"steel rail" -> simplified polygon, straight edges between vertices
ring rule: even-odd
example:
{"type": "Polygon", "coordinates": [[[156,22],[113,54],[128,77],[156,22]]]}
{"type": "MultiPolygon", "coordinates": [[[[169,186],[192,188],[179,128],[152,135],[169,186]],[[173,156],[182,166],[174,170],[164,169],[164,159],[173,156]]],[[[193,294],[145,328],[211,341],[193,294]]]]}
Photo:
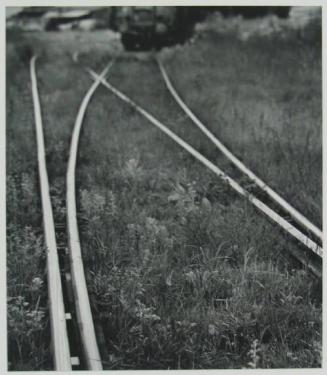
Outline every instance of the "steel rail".
{"type": "Polygon", "coordinates": [[[72,369],[67,330],[62,287],[60,273],[54,222],[50,196],[49,191],[49,185],[46,165],[45,150],[41,110],[39,98],[35,65],[37,56],[33,56],[30,62],[30,70],[36,131],[38,163],[40,186],[43,216],[43,222],[45,242],[47,249],[47,274],[50,318],[52,349],[54,366],[55,370],[62,371],[68,371],[72,369]]]}
{"type": "Polygon", "coordinates": [[[238,169],[247,175],[250,179],[273,199],[280,206],[289,213],[291,217],[322,240],[323,236],[322,231],[307,219],[306,217],[293,207],[248,168],[218,139],[210,131],[188,107],[178,94],[176,90],[173,86],[163,65],[159,58],[157,56],[156,60],[167,88],[177,103],[194,123],[215,145],[238,169]]]}
{"type": "MultiPolygon", "coordinates": [[[[293,237],[306,246],[310,250],[321,258],[322,258],[323,252],[322,248],[291,224],[252,194],[247,191],[210,161],[186,142],[170,130],[163,124],[129,98],[124,94],[109,83],[102,77],[91,70],[88,70],[94,80],[99,81],[109,90],[123,101],[131,106],[139,113],[167,135],[204,165],[230,185],[233,189],[245,198],[262,212],[267,215],[270,219],[276,223],[293,237]]],[[[311,269],[316,275],[320,276],[315,267],[310,266],[311,269]]],[[[303,262],[303,258],[299,259],[303,262]]]]}
{"type": "Polygon", "coordinates": [[[85,95],[82,101],[76,118],[71,140],[70,150],[66,180],[67,186],[66,205],[67,203],[67,224],[68,230],[69,252],[71,267],[72,280],[75,297],[76,309],[77,317],[81,335],[83,349],[87,366],[89,370],[101,370],[103,369],[96,337],[86,282],[82,257],[79,235],[76,210],[76,190],[75,175],[78,146],[81,128],[86,110],[89,102],[96,89],[104,78],[108,72],[114,61],[114,59],[103,71],[97,80],[91,86],[85,95]]]}

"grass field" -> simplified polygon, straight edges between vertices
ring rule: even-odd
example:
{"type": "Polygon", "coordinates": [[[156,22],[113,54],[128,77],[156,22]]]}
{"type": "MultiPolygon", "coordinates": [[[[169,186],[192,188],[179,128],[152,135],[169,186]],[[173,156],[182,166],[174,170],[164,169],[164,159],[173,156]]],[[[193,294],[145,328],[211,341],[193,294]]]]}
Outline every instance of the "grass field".
{"type": "MultiPolygon", "coordinates": [[[[102,354],[105,369],[277,368],[321,366],[321,283],[289,256],[289,251],[299,246],[170,140],[101,86],[91,102],[83,127],[77,168],[78,210],[82,249],[93,313],[103,330],[106,346],[102,354]]],[[[163,50],[160,55],[179,92],[194,111],[223,142],[254,171],[317,225],[321,225],[322,190],[321,91],[321,44],[294,36],[284,39],[272,37],[254,37],[243,43],[232,35],[203,32],[187,45],[163,50]]],[[[89,33],[7,33],[7,217],[8,333],[10,369],[51,369],[46,294],[45,255],[42,232],[33,117],[29,77],[29,59],[34,51],[40,54],[37,69],[44,122],[48,164],[55,214],[58,221],[65,218],[64,196],[66,165],[71,132],[80,102],[91,81],[82,68],[86,64],[99,72],[122,48],[117,40],[109,40],[109,32],[89,33]],[[71,56],[79,51],[77,63],[71,56]]],[[[189,121],[169,96],[151,55],[124,53],[111,69],[108,80],[133,98],[232,176],[238,175],[220,154],[189,121]]]]}

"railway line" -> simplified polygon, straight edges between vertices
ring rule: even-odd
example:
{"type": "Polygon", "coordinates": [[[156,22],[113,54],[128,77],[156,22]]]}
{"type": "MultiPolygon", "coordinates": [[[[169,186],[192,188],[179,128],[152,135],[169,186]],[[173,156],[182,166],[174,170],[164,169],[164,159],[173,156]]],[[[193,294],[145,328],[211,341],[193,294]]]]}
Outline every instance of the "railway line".
{"type": "Polygon", "coordinates": [[[289,237],[299,243],[299,252],[292,254],[315,275],[321,278],[321,260],[323,256],[322,239],[322,231],[288,203],[249,169],[226,148],[194,114],[183,101],[175,89],[162,63],[157,59],[158,66],[167,88],[178,104],[192,121],[229,160],[237,168],[254,182],[268,198],[264,201],[248,190],[175,133],[132,99],[111,84],[106,77],[115,60],[111,61],[99,75],[90,69],[86,69],[94,81],[82,100],[75,122],[71,139],[66,179],[66,202],[67,214],[66,223],[54,223],[46,164],[44,138],[42,124],[42,115],[37,84],[36,65],[37,56],[31,58],[30,67],[38,152],[38,159],[43,215],[43,223],[47,253],[48,289],[54,369],[62,371],[77,369],[102,370],[103,366],[97,341],[84,272],[77,219],[76,200],[76,183],[75,179],[78,145],[82,125],[87,107],[97,88],[103,86],[167,136],[228,185],[286,233],[289,237]],[[64,241],[58,242],[56,235],[60,230],[63,234],[64,241]]]}
{"type": "MultiPolygon", "coordinates": [[[[97,343],[95,331],[86,284],[81,252],[76,214],[75,173],[78,144],[80,131],[87,106],[96,89],[100,83],[100,79],[94,82],[89,89],[83,99],[76,118],[71,141],[66,181],[67,191],[66,199],[67,213],[67,227],[64,223],[59,226],[68,243],[57,246],[56,233],[60,230],[54,221],[50,195],[50,191],[45,156],[45,149],[41,109],[38,91],[35,65],[37,57],[33,56],[30,63],[30,68],[37,141],[40,184],[42,202],[43,222],[47,255],[48,293],[52,341],[53,362],[55,370],[62,371],[77,369],[102,370],[102,364],[97,343]]],[[[105,77],[113,62],[110,62],[99,77],[105,77]]]]}
{"type": "Polygon", "coordinates": [[[178,94],[171,81],[161,61],[157,58],[156,60],[167,88],[177,103],[186,114],[192,121],[214,144],[236,167],[241,172],[248,176],[251,180],[276,203],[282,208],[295,220],[306,229],[312,233],[322,241],[323,236],[322,231],[297,210],[293,207],[284,199],[247,167],[218,139],[214,135],[195,115],[188,107],[178,94]]]}
{"type": "MultiPolygon", "coordinates": [[[[107,81],[91,70],[89,70],[90,75],[96,80],[100,79],[101,83],[109,90],[145,118],[188,152],[204,165],[230,185],[232,189],[244,197],[258,209],[262,212],[308,249],[322,259],[323,252],[322,248],[318,242],[322,240],[322,232],[313,224],[290,205],[252,172],[242,163],[216,138],[212,134],[193,114],[183,102],[182,108],[192,119],[196,124],[224,153],[242,172],[246,174],[266,193],[300,224],[308,231],[312,232],[318,241],[310,239],[309,234],[305,234],[294,225],[285,219],[278,213],[251,193],[247,191],[237,182],[206,158],[199,152],[177,135],[161,122],[130,98],[112,85],[107,81]]],[[[170,83],[170,93],[174,92],[175,100],[177,95],[176,91],[173,91],[172,86],[164,69],[161,63],[157,60],[166,83],[170,83]]],[[[321,276],[320,271],[311,264],[307,264],[307,262],[301,255],[297,255],[299,260],[307,265],[316,275],[321,276]]],[[[182,104],[180,97],[179,104],[182,104]]]]}
{"type": "Polygon", "coordinates": [[[35,67],[37,57],[35,56],[31,59],[30,66],[35,122],[36,127],[37,147],[39,175],[42,206],[43,218],[43,226],[46,246],[47,248],[47,267],[50,321],[51,328],[54,369],[64,371],[71,370],[71,360],[69,348],[66,319],[66,312],[64,307],[63,292],[56,237],[55,232],[55,227],[51,202],[49,191],[49,184],[45,156],[45,149],[42,119],[35,67]]]}

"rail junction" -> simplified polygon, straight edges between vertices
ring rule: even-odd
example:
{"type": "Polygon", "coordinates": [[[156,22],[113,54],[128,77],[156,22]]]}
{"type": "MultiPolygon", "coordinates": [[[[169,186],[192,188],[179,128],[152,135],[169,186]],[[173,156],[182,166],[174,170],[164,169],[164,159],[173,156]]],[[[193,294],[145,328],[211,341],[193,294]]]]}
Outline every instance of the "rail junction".
{"type": "Polygon", "coordinates": [[[236,168],[249,178],[263,193],[266,198],[264,201],[258,198],[207,158],[125,94],[109,83],[106,77],[115,60],[111,61],[99,75],[89,68],[84,67],[94,81],[82,100],[76,119],[71,140],[66,179],[66,202],[67,214],[66,223],[54,223],[45,155],[45,146],[42,121],[42,114],[37,83],[36,66],[37,57],[33,56],[30,62],[30,69],[38,154],[38,163],[43,216],[43,226],[47,251],[48,292],[54,368],[61,371],[76,369],[103,370],[103,368],[92,315],[85,277],[77,219],[75,174],[79,139],[85,113],[92,97],[98,87],[102,85],[171,139],[222,180],[263,214],[280,228],[292,239],[299,243],[299,251],[292,254],[317,277],[321,278],[321,261],[323,257],[322,238],[322,231],[291,205],[249,169],[202,123],[180,97],[173,85],[161,61],[156,57],[158,68],[169,92],[184,112],[200,130],[236,168]],[[58,240],[58,233],[62,233],[66,243],[58,240]]]}

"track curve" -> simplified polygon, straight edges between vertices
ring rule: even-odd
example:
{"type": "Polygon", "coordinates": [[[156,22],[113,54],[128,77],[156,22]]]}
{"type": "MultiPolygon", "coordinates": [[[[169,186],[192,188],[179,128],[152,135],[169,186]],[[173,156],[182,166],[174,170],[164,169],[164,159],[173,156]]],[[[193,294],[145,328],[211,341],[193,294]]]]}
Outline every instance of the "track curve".
{"type": "MultiPolygon", "coordinates": [[[[246,190],[241,185],[167,127],[148,112],[123,93],[110,84],[105,78],[109,70],[115,61],[114,58],[99,75],[91,70],[87,69],[94,80],[81,102],[72,133],[66,179],[66,189],[67,225],[70,266],[74,296],[74,301],[85,362],[89,370],[99,371],[103,369],[100,353],[96,337],[84,271],[77,219],[76,198],[76,169],[78,146],[82,124],[89,103],[98,86],[102,84],[109,90],[159,129],[212,172],[223,180],[234,190],[242,196],[290,235],[319,257],[323,258],[323,251],[322,247],[285,219],[257,197],[246,190]]],[[[49,190],[49,184],[46,166],[45,151],[41,109],[39,98],[35,68],[37,56],[33,56],[30,62],[30,68],[38,153],[38,163],[43,214],[43,223],[46,246],[48,250],[47,254],[48,286],[53,355],[55,370],[68,371],[72,369],[72,359],[70,352],[63,293],[61,280],[54,221],[49,190]]],[[[222,144],[189,109],[176,92],[161,62],[157,60],[162,75],[169,91],[183,110],[200,129],[232,163],[244,173],[295,219],[299,223],[322,240],[322,231],[314,225],[299,212],[290,205],[251,171],[222,144]]],[[[300,255],[294,255],[317,276],[321,278],[321,271],[305,257],[300,255]]]]}
{"type": "Polygon", "coordinates": [[[312,223],[303,215],[293,207],[283,198],[271,188],[254,173],[248,168],[218,139],[210,131],[195,115],[189,108],[181,98],[177,92],[168,76],[167,72],[159,58],[157,56],[156,60],[165,83],[168,90],[178,104],[186,114],[193,122],[215,145],[238,169],[245,174],[259,187],[265,192],[296,221],[317,236],[322,242],[323,235],[321,230],[312,223]]]}
{"type": "MultiPolygon", "coordinates": [[[[134,108],[135,110],[177,143],[204,165],[230,185],[233,189],[245,198],[284,230],[298,241],[304,245],[315,254],[322,258],[323,254],[323,249],[316,243],[291,224],[268,206],[243,188],[234,180],[225,173],[186,142],[169,129],[149,113],[124,94],[109,83],[105,79],[89,69],[89,72],[96,81],[100,80],[104,86],[123,101],[134,108]]],[[[311,270],[315,274],[319,277],[321,276],[321,272],[312,264],[306,264],[311,270]]],[[[299,259],[302,263],[306,262],[304,258],[299,257],[299,259]]]]}
{"type": "Polygon", "coordinates": [[[79,136],[87,106],[96,89],[108,72],[113,63],[113,61],[107,65],[107,66],[100,75],[98,79],[93,83],[82,100],[75,123],[71,140],[69,157],[66,180],[67,188],[66,200],[69,249],[73,287],[75,296],[76,309],[80,331],[82,338],[82,342],[85,358],[87,365],[90,370],[103,370],[95,332],[94,325],[90,305],[83,265],[79,235],[76,208],[76,188],[75,175],[79,136]]]}

